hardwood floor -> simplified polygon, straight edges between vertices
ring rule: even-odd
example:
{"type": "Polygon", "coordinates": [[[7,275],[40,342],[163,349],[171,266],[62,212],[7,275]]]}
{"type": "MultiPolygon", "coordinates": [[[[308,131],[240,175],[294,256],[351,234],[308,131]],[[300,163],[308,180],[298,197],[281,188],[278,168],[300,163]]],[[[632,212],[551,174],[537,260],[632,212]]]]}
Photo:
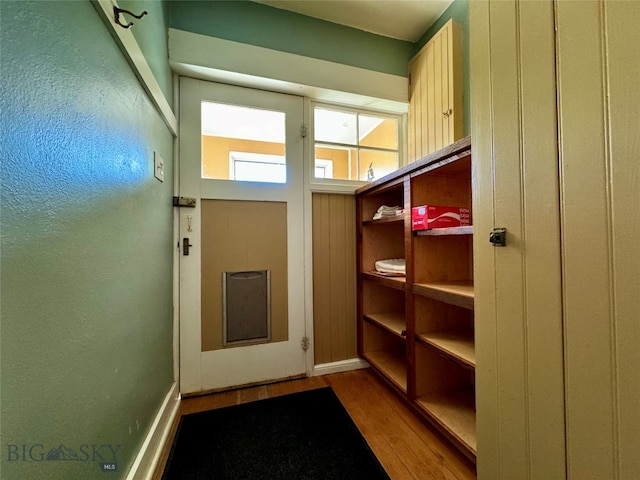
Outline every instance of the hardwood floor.
{"type": "MultiPolygon", "coordinates": [[[[317,388],[331,386],[360,430],[381,463],[393,480],[476,480],[475,466],[470,462],[428,424],[416,414],[369,369],[366,369],[318,377],[307,378],[183,399],[180,405],[179,416],[317,388]]],[[[170,441],[162,454],[153,480],[160,480],[177,426],[177,419],[171,430],[170,441]]]]}

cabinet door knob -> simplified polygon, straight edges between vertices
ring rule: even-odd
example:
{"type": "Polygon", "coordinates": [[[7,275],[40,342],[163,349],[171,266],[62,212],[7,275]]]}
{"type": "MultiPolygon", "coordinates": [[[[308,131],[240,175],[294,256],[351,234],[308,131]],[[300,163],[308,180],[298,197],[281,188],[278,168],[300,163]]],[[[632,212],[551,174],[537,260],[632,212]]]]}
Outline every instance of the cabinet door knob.
{"type": "Polygon", "coordinates": [[[490,234],[489,239],[490,243],[491,243],[495,246],[506,246],[506,228],[494,228],[490,234]]]}
{"type": "Polygon", "coordinates": [[[449,110],[443,112],[443,115],[445,118],[448,117],[452,114],[452,110],[451,109],[447,109],[449,110]]]}

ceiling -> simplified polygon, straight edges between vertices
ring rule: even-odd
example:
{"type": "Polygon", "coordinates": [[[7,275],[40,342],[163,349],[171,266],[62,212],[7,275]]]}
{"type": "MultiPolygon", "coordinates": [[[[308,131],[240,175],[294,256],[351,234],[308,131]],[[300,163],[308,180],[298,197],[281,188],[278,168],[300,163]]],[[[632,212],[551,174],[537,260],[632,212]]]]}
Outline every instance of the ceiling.
{"type": "Polygon", "coordinates": [[[396,39],[412,42],[419,40],[422,35],[440,16],[454,0],[253,0],[260,3],[358,29],[396,39]]]}

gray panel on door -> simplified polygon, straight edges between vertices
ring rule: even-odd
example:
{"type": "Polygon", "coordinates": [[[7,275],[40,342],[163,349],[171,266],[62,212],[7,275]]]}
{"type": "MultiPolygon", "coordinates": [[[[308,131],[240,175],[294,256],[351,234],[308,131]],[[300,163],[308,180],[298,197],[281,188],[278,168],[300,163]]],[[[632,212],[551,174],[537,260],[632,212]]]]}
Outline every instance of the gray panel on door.
{"type": "Polygon", "coordinates": [[[269,341],[271,332],[270,323],[271,319],[270,312],[270,272],[266,270],[255,270],[257,271],[223,272],[223,345],[251,342],[269,341]]]}

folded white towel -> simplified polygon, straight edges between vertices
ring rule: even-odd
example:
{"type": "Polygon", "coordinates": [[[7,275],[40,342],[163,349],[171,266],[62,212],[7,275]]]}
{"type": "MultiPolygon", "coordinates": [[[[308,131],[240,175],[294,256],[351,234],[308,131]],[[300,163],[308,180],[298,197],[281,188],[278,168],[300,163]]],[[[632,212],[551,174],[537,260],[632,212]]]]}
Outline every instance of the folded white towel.
{"type": "Polygon", "coordinates": [[[384,273],[391,273],[406,274],[406,266],[405,259],[387,259],[383,260],[375,261],[375,268],[377,272],[384,273]]]}
{"type": "Polygon", "coordinates": [[[373,219],[375,220],[379,219],[383,217],[394,216],[398,215],[402,210],[402,208],[398,206],[389,206],[383,205],[378,208],[377,212],[374,214],[373,219]]]}

